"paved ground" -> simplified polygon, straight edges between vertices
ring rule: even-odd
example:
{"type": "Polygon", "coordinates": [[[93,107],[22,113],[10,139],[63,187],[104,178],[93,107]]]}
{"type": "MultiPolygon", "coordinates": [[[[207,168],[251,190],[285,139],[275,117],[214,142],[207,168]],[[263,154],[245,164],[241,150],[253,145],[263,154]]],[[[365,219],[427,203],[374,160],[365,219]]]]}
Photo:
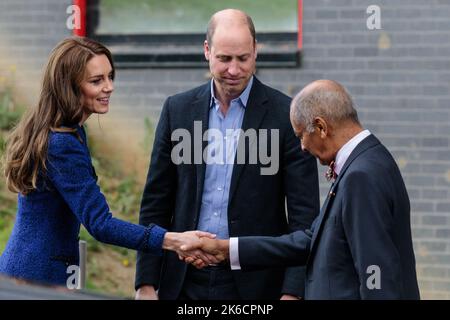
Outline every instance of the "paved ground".
{"type": "Polygon", "coordinates": [[[27,284],[20,281],[3,277],[0,277],[0,300],[95,300],[118,299],[114,297],[102,296],[97,294],[93,294],[85,291],[73,290],[69,290],[63,287],[50,287],[27,284]]]}

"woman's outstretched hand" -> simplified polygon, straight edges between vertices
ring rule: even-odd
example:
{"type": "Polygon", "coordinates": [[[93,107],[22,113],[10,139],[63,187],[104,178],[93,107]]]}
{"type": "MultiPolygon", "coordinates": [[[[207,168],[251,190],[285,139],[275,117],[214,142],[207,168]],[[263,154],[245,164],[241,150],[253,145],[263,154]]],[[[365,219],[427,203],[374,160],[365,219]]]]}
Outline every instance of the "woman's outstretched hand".
{"type": "Polygon", "coordinates": [[[214,239],[217,235],[202,231],[187,231],[182,233],[172,232],[166,232],[163,243],[163,249],[170,250],[176,252],[181,260],[187,262],[186,259],[189,261],[198,261],[199,266],[201,260],[205,265],[216,264],[220,262],[215,256],[201,250],[203,244],[202,239],[214,239]]]}

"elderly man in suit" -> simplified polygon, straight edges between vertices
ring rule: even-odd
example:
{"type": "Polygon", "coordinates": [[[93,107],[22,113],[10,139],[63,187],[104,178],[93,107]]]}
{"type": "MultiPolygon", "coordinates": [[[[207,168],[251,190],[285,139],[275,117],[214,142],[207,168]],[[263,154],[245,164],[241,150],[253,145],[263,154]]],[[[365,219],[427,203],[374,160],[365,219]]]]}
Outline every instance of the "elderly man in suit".
{"type": "MultiPolygon", "coordinates": [[[[212,80],[201,86],[186,92],[169,97],[166,101],[157,128],[150,166],[141,206],[140,223],[144,225],[155,223],[172,231],[200,229],[216,234],[219,239],[252,235],[277,236],[297,230],[308,229],[320,209],[316,160],[310,155],[302,153],[289,121],[289,107],[291,99],[282,93],[263,84],[254,76],[257,52],[254,27],[251,18],[241,11],[228,9],[215,13],[209,23],[203,52],[209,63],[212,80]],[[262,154],[270,155],[270,166],[262,154]]],[[[277,266],[248,272],[230,271],[229,266],[217,265],[198,270],[185,264],[173,253],[166,253],[163,258],[138,253],[136,281],[136,298],[165,299],[271,299],[304,297],[305,267],[286,268],[277,266]]]]}
{"type": "MultiPolygon", "coordinates": [[[[298,231],[278,237],[241,237],[209,242],[204,238],[203,249],[222,259],[230,259],[232,269],[253,270],[263,267],[277,267],[293,265],[306,265],[306,299],[418,299],[419,295],[410,225],[410,205],[408,195],[399,169],[390,153],[375,136],[361,126],[350,95],[338,82],[327,80],[320,80],[307,85],[294,99],[291,106],[291,123],[304,151],[310,152],[324,165],[330,165],[327,175],[333,182],[319,215],[307,231],[298,231]]],[[[200,260],[187,259],[199,268],[205,264],[200,260]]],[[[194,249],[186,245],[183,249],[194,249]]]]}

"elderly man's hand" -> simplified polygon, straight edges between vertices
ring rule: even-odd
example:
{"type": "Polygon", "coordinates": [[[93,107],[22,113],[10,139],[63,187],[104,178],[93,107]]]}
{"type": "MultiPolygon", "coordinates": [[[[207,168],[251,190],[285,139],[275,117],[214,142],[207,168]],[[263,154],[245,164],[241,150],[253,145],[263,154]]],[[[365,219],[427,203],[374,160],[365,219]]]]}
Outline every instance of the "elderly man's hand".
{"type": "Polygon", "coordinates": [[[181,260],[185,260],[187,258],[194,260],[199,260],[204,261],[207,265],[214,264],[219,262],[214,256],[206,253],[199,249],[202,245],[201,239],[214,239],[215,235],[207,232],[199,231],[187,231],[182,233],[172,232],[166,232],[163,243],[163,249],[174,251],[176,252],[181,260]],[[181,249],[182,245],[183,246],[191,248],[190,250],[181,249]]]}
{"type": "MultiPolygon", "coordinates": [[[[186,252],[190,252],[192,250],[199,249],[203,251],[209,257],[213,256],[215,261],[214,264],[229,260],[229,240],[218,240],[206,237],[202,237],[200,240],[200,245],[193,246],[188,244],[181,246],[180,249],[186,252]]],[[[207,261],[201,258],[197,260],[194,255],[190,255],[183,260],[187,263],[193,264],[197,268],[203,268],[211,264],[207,261]]]]}

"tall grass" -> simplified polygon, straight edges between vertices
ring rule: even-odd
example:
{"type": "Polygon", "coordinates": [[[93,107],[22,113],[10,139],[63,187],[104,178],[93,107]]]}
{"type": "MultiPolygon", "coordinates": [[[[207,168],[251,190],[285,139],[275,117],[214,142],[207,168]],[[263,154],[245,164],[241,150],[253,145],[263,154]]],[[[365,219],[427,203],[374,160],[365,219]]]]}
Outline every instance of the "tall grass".
{"type": "MultiPolygon", "coordinates": [[[[11,65],[9,77],[7,78],[0,74],[0,159],[2,159],[5,151],[5,143],[8,132],[19,120],[24,108],[16,103],[13,98],[12,81],[14,75],[11,65]]],[[[3,173],[3,166],[1,163],[0,178],[0,253],[4,251],[5,246],[13,227],[16,208],[16,199],[15,195],[9,192],[6,187],[6,182],[3,173]]]]}

